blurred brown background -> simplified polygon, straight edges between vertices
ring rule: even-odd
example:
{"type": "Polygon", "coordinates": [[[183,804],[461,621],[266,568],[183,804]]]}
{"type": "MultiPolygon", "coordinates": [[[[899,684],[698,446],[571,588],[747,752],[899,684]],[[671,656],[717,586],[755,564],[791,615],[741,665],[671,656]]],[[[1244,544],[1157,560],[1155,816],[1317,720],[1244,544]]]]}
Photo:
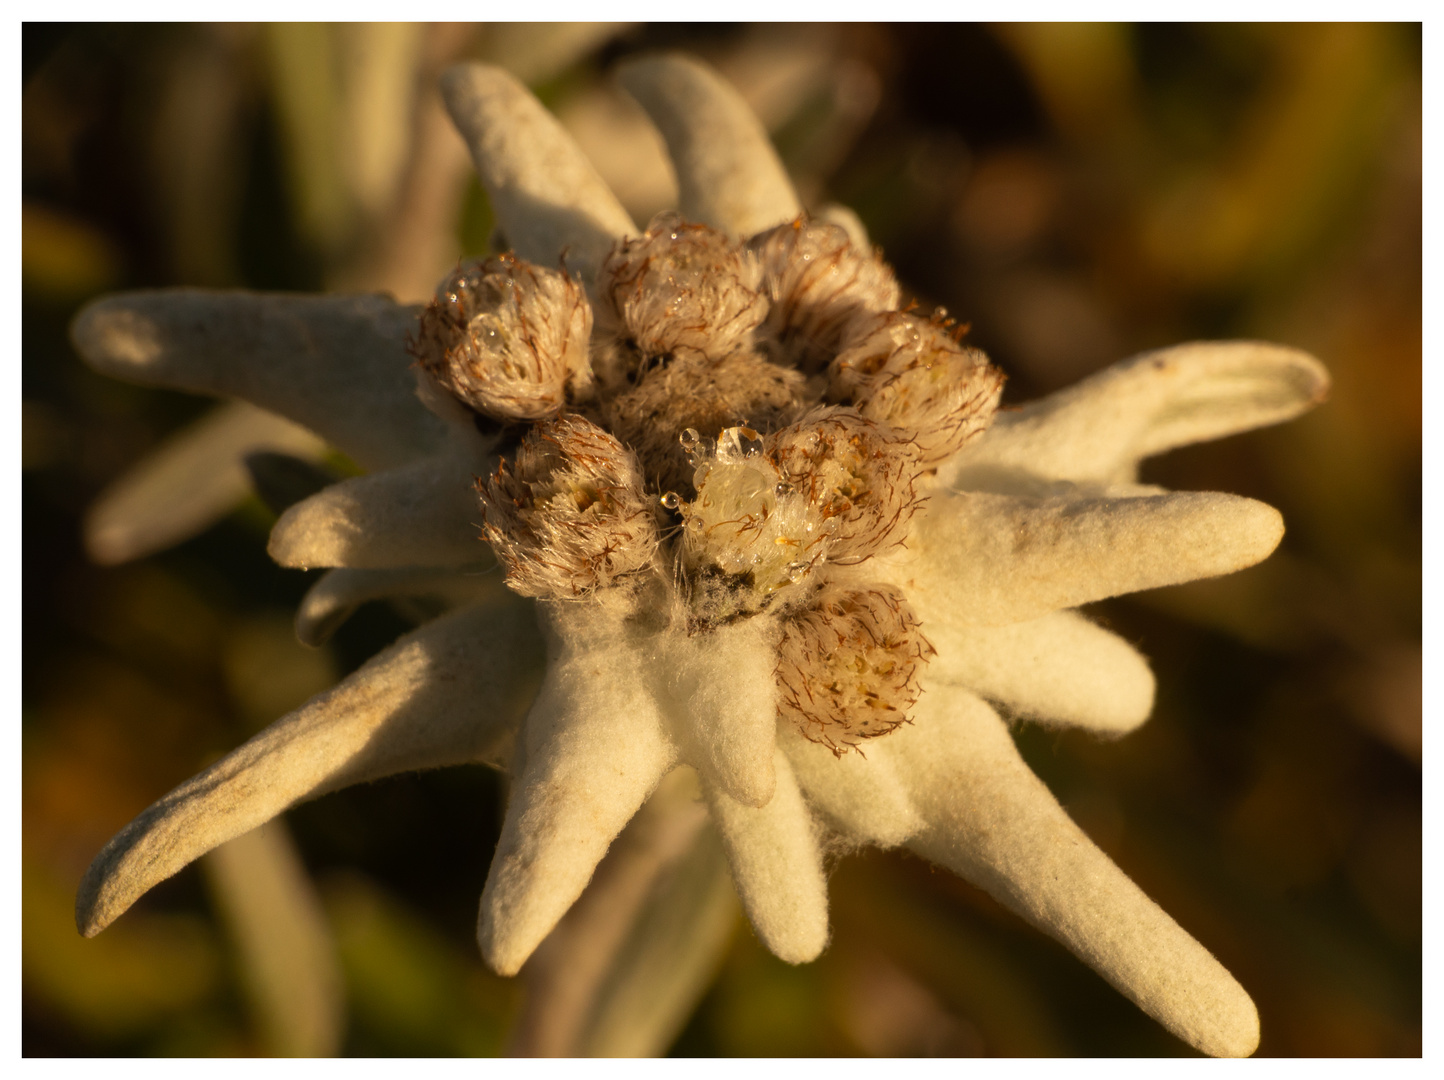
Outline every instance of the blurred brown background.
{"type": "MultiPolygon", "coordinates": [[[[769,127],[809,206],[836,200],[855,209],[914,296],[947,307],[1010,375],[1006,402],[1045,394],[1134,351],[1200,337],[1259,337],[1310,349],[1334,375],[1331,401],[1290,426],[1177,452],[1145,466],[1145,481],[1254,495],[1282,509],[1290,530],[1272,560],[1237,576],[1110,602],[1093,611],[1150,656],[1161,687],[1154,719],[1118,744],[1020,727],[1023,752],[1094,840],[1236,974],[1260,1006],[1263,1055],[1419,1055],[1421,1046],[1421,29],[1416,25],[319,27],[26,25],[23,36],[24,1050],[27,1055],[482,1054],[503,1049],[521,991],[483,969],[472,938],[477,900],[499,824],[499,782],[482,767],[391,780],[327,797],[286,817],[301,860],[278,878],[336,955],[333,1011],[299,1034],[267,989],[234,878],[219,859],[182,872],[92,942],[74,933],[74,885],[103,842],[153,799],[362,661],[409,626],[402,611],[370,604],[321,651],[296,643],[289,618],[311,575],[275,568],[263,552],[271,515],[253,496],[169,549],[102,568],[82,548],[81,516],[107,486],[212,403],[118,384],[85,370],[66,341],[66,324],[84,300],[112,289],[188,284],[274,289],[368,288],[415,300],[461,254],[485,251],[491,214],[434,100],[436,72],[468,55],[510,65],[572,128],[639,222],[667,203],[671,181],[653,136],[606,78],[619,56],[660,46],[694,50],[734,80],[769,127]]],[[[834,944],[818,963],[792,969],[766,954],[740,919],[717,977],[673,1047],[678,1055],[1168,1055],[1188,1052],[1076,960],[968,886],[903,854],[847,857],[833,873],[834,944]]]]}

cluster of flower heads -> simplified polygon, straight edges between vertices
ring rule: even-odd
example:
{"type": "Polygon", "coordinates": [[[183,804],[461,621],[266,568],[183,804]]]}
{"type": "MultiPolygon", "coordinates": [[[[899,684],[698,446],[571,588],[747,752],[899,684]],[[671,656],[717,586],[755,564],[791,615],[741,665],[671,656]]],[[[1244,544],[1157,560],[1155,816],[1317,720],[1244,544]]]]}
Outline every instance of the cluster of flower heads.
{"type": "Polygon", "coordinates": [[[900,309],[897,279],[877,253],[856,247],[839,225],[799,217],[744,241],[668,213],[613,248],[596,281],[597,311],[569,272],[531,265],[509,254],[463,264],[440,286],[410,345],[421,370],[515,449],[490,478],[477,480],[487,535],[516,592],[543,600],[618,602],[638,612],[668,610],[694,634],[752,616],[776,620],[780,714],[838,754],[903,722],[917,698],[917,668],[933,653],[901,590],[869,581],[866,560],[904,542],[918,502],[917,480],[988,428],[1004,378],[949,320],[900,309]]]}

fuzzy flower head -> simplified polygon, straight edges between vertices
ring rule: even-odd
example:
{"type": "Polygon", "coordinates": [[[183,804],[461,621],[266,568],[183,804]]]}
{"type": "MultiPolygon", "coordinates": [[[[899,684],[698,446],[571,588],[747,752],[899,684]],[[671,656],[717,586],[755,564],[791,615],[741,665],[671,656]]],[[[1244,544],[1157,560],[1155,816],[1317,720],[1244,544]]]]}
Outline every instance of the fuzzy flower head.
{"type": "Polygon", "coordinates": [[[658,541],[652,502],[643,495],[641,474],[634,455],[615,438],[580,416],[565,414],[534,425],[525,436],[510,466],[502,460],[492,478],[476,484],[486,518],[485,535],[507,571],[507,584],[521,595],[552,598],[583,597],[615,585],[649,566],[658,541]]]}
{"type": "Polygon", "coordinates": [[[779,716],[792,722],[807,739],[823,744],[839,756],[868,739],[885,735],[908,721],[908,714],[920,695],[922,669],[935,650],[920,631],[920,624],[901,591],[883,584],[855,590],[830,585],[817,593],[810,607],[787,623],[780,644],[776,678],[779,689],[779,716]]]}
{"type": "Polygon", "coordinates": [[[798,217],[755,236],[748,244],[760,263],[764,288],[771,304],[765,325],[780,358],[812,373],[826,366],[846,337],[852,336],[852,322],[875,312],[891,311],[898,306],[900,290],[891,268],[873,251],[864,250],[852,242],[842,226],[798,217]]]}
{"type": "Polygon", "coordinates": [[[496,971],[515,974],[582,893],[611,843],[678,769],[694,779],[755,933],[778,957],[812,961],[829,941],[825,849],[902,846],[968,879],[1066,945],[1170,1030],[1208,1054],[1251,1054],[1258,1040],[1257,1010],[1235,979],[1092,844],[1020,758],[1003,714],[1118,737],[1144,722],[1153,706],[1153,675],[1134,647],[1073,610],[1109,596],[1232,572],[1264,559],[1283,536],[1279,513],[1253,500],[1217,493],[1176,493],[1138,483],[1139,461],[1175,447],[1293,418],[1323,398],[1328,376],[1299,351],[1255,342],[1193,343],[1134,357],[1035,404],[999,412],[1002,375],[944,318],[903,309],[895,275],[863,239],[804,212],[764,132],[733,90],[695,60],[666,56],[631,62],[620,76],[667,140],[681,189],[681,209],[639,230],[569,137],[522,85],[495,67],[461,66],[442,79],[447,106],[466,140],[514,254],[460,267],[424,311],[369,297],[303,299],[190,293],[135,294],[97,302],[76,321],[75,341],[94,366],[131,378],[236,395],[288,414],[376,469],[296,503],[275,524],[269,550],[285,566],[332,567],[302,604],[297,630],[309,641],[360,601],[463,575],[479,561],[478,514],[512,591],[536,602],[458,603],[144,812],[97,857],[76,901],[82,931],[95,934],[159,879],[303,799],[397,771],[484,760],[511,772],[510,802],[480,903],[478,942],[496,971]],[[407,389],[409,341],[433,414],[407,389]],[[545,651],[541,688],[525,682],[526,657],[545,651]],[[578,277],[551,271],[564,250],[578,277]]]}
{"type": "Polygon", "coordinates": [[[564,405],[568,386],[585,388],[592,379],[586,351],[593,318],[582,290],[569,274],[534,266],[509,254],[463,264],[437,287],[435,300],[423,311],[410,349],[421,369],[447,391],[478,413],[498,421],[533,421],[556,414],[564,405]]]}
{"type": "Polygon", "coordinates": [[[962,327],[954,328],[943,316],[924,319],[907,312],[888,311],[854,322],[845,347],[828,363],[829,398],[853,403],[863,416],[914,432],[920,461],[932,466],[952,458],[987,427],[997,406],[1004,378],[979,350],[961,346],[962,327]]]}
{"type": "Polygon", "coordinates": [[[731,242],[723,232],[670,213],[660,214],[639,237],[622,240],[603,264],[599,286],[609,318],[644,360],[690,350],[717,361],[744,346],[767,313],[766,302],[758,293],[759,269],[750,251],[731,242]]]}

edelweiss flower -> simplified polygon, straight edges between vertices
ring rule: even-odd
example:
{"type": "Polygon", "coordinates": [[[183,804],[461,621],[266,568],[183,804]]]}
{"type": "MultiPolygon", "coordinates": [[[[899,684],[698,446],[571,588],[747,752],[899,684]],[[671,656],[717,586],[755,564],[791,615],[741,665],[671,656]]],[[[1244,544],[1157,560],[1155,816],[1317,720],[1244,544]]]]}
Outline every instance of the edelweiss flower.
{"type": "Polygon", "coordinates": [[[1257,1010],[1233,977],[1094,846],[1022,761],[1000,713],[1119,737],[1148,717],[1155,687],[1147,663],[1126,643],[1070,609],[1110,596],[1232,572],[1267,557],[1284,531],[1273,508],[1229,494],[1168,492],[1136,482],[1142,457],[1296,416],[1322,398],[1328,379],[1314,359],[1292,349],[1250,342],[1188,344],[1136,357],[1030,406],[995,414],[1002,377],[943,320],[899,308],[898,286],[882,258],[840,226],[806,216],[760,126],[729,87],[695,61],[669,56],[630,63],[621,80],[661,128],[677,170],[682,208],[639,230],[565,133],[518,82],[495,67],[457,67],[442,82],[449,111],[469,144],[512,253],[459,267],[424,312],[377,296],[289,297],[174,291],[102,299],[79,317],[73,336],[92,365],[128,379],[238,397],[298,420],[376,472],[337,484],[287,510],[273,529],[269,550],[285,566],[334,568],[311,589],[296,619],[302,639],[318,641],[362,600],[431,586],[487,562],[479,523],[523,604],[465,605],[423,626],[148,809],[104,848],[80,887],[79,928],[95,935],[160,879],[306,798],[400,771],[485,760],[511,772],[512,796],[480,905],[479,942],[497,972],[515,973],[578,897],[613,839],[674,768],[694,768],[752,926],[770,950],[794,964],[815,959],[829,940],[824,844],[905,846],[973,882],[1062,942],[1175,1034],[1210,1055],[1249,1055],[1258,1044],[1257,1010]],[[546,647],[546,675],[531,704],[524,657],[546,647]]]}

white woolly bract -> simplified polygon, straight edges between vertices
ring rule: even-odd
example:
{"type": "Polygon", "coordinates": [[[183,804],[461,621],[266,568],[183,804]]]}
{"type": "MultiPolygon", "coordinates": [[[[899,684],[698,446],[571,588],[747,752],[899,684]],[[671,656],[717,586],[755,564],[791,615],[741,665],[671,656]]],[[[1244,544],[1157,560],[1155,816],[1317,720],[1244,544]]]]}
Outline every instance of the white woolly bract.
{"type": "Polygon", "coordinates": [[[423,369],[445,389],[476,411],[498,420],[535,420],[555,414],[564,406],[567,383],[583,394],[592,381],[587,354],[593,315],[584,293],[569,274],[538,267],[509,254],[462,264],[439,285],[434,300],[424,310],[409,349],[423,369]]]}
{"type": "Polygon", "coordinates": [[[939,652],[927,671],[930,680],[969,688],[981,696],[1006,706],[1011,714],[1049,725],[1081,726],[1103,736],[1120,737],[1144,723],[1152,709],[1156,685],[1146,660],[1125,640],[1071,611],[1056,611],[1037,619],[1005,625],[981,627],[947,617],[945,607],[927,624],[929,637],[939,652]]]}
{"type": "Polygon", "coordinates": [[[794,724],[807,739],[823,744],[839,757],[865,739],[883,736],[908,720],[908,712],[918,700],[920,671],[934,651],[900,589],[875,583],[857,590],[837,585],[824,586],[811,606],[784,623],[775,676],[779,689],[778,715],[794,724]]]}
{"type": "Polygon", "coordinates": [[[771,303],[765,326],[780,345],[783,359],[808,371],[820,371],[849,337],[849,324],[859,316],[896,309],[899,301],[899,287],[890,267],[875,253],[855,247],[840,225],[800,217],[753,237],[748,247],[757,253],[761,265],[763,288],[771,303]]]}
{"type": "Polygon", "coordinates": [[[872,843],[884,848],[896,847],[917,833],[923,824],[909,798],[904,778],[899,775],[888,748],[893,740],[881,740],[869,744],[863,753],[837,755],[824,744],[810,740],[793,724],[780,724],[777,736],[778,744],[787,755],[810,806],[825,818],[834,833],[855,843],[872,843]]]}
{"type": "Polygon", "coordinates": [[[521,730],[511,766],[515,777],[501,834],[483,892],[478,921],[478,938],[487,959],[499,973],[514,974],[582,892],[608,847],[677,761],[652,691],[646,653],[630,633],[618,604],[540,605],[549,633],[547,675],[521,730]]]}
{"type": "Polygon", "coordinates": [[[833,359],[828,369],[830,399],[852,402],[861,414],[879,422],[913,430],[922,462],[931,466],[948,459],[987,429],[997,408],[1005,376],[980,351],[960,345],[946,322],[902,312],[888,312],[855,322],[848,347],[833,359]]]}
{"type": "Polygon", "coordinates": [[[602,266],[598,290],[621,335],[633,342],[644,358],[659,356],[681,349],[695,350],[716,361],[745,346],[767,313],[766,299],[758,293],[759,273],[754,257],[718,230],[684,221],[679,214],[668,212],[655,217],[642,236],[621,241],[602,266]]]}
{"type": "Polygon", "coordinates": [[[759,937],[776,956],[790,963],[806,963],[818,957],[828,941],[828,926],[826,881],[813,825],[786,754],[776,752],[777,792],[763,808],[743,805],[711,785],[704,784],[709,810],[720,831],[739,896],[759,937]]]}
{"type": "Polygon", "coordinates": [[[776,663],[776,630],[770,619],[752,617],[695,633],[662,635],[655,657],[655,667],[661,675],[659,693],[684,760],[698,770],[707,783],[721,789],[732,799],[747,806],[763,806],[772,799],[775,787],[773,760],[777,716],[776,689],[770,676],[776,663]]]}
{"type": "Polygon", "coordinates": [[[635,456],[604,430],[573,413],[534,425],[523,440],[510,470],[504,460],[490,479],[476,482],[486,519],[486,537],[507,569],[507,585],[522,595],[556,599],[580,598],[650,565],[659,540],[651,503],[642,493],[642,478],[635,456]]]}

